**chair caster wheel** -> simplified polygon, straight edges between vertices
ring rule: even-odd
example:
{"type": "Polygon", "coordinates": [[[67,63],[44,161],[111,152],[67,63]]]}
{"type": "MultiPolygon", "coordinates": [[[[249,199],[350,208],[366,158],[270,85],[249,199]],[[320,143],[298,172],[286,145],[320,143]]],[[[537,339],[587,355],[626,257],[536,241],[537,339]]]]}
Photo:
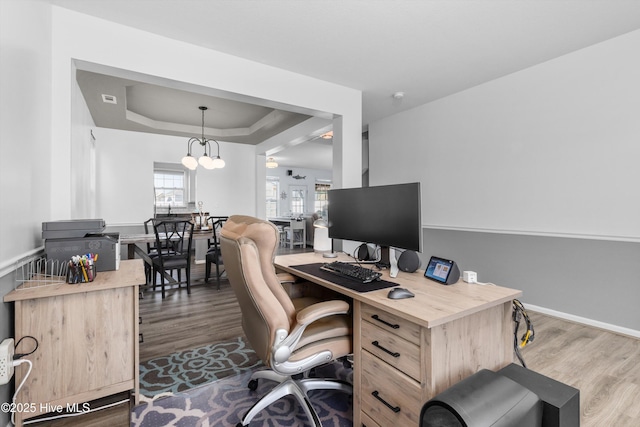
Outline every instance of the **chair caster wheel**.
{"type": "Polygon", "coordinates": [[[241,422],[237,424],[236,423],[236,427],[244,427],[244,426],[241,422]]]}
{"type": "MultiPolygon", "coordinates": [[[[258,385],[258,381],[256,379],[249,381],[248,386],[249,390],[254,391],[257,389],[258,385]]],[[[242,427],[242,425],[241,423],[236,426],[237,427],[242,427]]]]}

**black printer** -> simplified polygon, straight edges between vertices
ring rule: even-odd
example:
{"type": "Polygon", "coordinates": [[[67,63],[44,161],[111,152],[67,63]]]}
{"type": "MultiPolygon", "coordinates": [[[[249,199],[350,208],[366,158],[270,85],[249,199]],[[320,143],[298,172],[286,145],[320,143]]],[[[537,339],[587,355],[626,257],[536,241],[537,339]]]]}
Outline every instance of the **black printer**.
{"type": "Polygon", "coordinates": [[[45,252],[48,260],[69,261],[73,256],[91,253],[99,255],[95,266],[97,271],[103,271],[118,270],[120,261],[120,250],[119,233],[103,233],[106,225],[104,219],[80,219],[72,220],[42,222],[42,236],[45,241],[45,252]]]}

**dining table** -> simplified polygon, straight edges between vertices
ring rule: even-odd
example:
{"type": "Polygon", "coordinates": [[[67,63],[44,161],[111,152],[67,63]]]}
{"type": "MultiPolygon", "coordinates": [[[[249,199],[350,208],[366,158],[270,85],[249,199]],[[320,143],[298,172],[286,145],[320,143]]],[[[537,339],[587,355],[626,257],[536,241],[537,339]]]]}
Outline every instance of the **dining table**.
{"type": "MultiPolygon", "coordinates": [[[[154,233],[141,233],[139,234],[120,234],[120,245],[127,245],[127,259],[133,259],[137,255],[148,263],[152,263],[151,259],[148,255],[146,250],[140,247],[139,244],[156,244],[156,238],[154,233]]],[[[195,263],[204,263],[207,249],[207,245],[200,245],[197,243],[203,243],[213,238],[213,232],[211,229],[205,230],[193,230],[192,238],[196,243],[195,247],[196,251],[195,258],[195,263]]]]}

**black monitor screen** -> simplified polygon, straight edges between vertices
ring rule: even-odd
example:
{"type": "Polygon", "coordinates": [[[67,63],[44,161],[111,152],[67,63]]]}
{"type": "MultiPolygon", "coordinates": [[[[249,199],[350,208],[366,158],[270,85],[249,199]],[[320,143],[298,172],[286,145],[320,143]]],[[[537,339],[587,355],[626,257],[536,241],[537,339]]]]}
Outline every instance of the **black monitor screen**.
{"type": "Polygon", "coordinates": [[[329,190],[328,195],[328,207],[329,237],[417,251],[420,251],[421,221],[420,184],[416,183],[402,184],[370,187],[329,190]]]}

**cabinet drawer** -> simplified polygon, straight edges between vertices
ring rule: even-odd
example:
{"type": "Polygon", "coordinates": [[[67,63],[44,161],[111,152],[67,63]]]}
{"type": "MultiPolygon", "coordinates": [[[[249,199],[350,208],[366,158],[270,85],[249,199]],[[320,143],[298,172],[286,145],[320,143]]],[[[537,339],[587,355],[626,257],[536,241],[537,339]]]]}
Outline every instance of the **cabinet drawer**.
{"type": "Polygon", "coordinates": [[[361,423],[362,427],[380,427],[379,424],[372,420],[366,413],[362,412],[361,413],[361,423]]]}
{"type": "Polygon", "coordinates": [[[368,417],[383,426],[418,426],[422,399],[420,386],[412,379],[366,351],[362,351],[362,375],[361,398],[362,411],[366,413],[368,417]]]}
{"type": "Polygon", "coordinates": [[[364,320],[361,327],[362,341],[362,347],[371,353],[420,382],[421,381],[420,350],[419,346],[400,337],[394,333],[376,326],[364,320]]]}
{"type": "Polygon", "coordinates": [[[406,340],[419,346],[420,338],[420,326],[416,324],[384,311],[362,303],[361,315],[363,320],[365,320],[406,340]]]}

